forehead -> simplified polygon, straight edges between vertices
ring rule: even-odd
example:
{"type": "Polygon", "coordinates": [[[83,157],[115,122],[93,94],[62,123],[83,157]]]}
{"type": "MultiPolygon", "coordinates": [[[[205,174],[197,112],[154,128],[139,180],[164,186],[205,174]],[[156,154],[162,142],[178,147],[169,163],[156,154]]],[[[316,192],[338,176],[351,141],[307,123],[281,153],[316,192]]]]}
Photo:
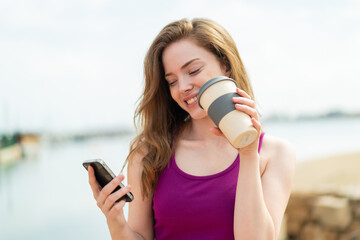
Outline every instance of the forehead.
{"type": "Polygon", "coordinates": [[[183,39],[170,44],[164,50],[162,56],[162,61],[165,69],[167,68],[180,67],[184,64],[190,60],[197,58],[203,61],[213,60],[217,57],[208,50],[203,47],[199,46],[194,40],[187,39],[183,39]]]}

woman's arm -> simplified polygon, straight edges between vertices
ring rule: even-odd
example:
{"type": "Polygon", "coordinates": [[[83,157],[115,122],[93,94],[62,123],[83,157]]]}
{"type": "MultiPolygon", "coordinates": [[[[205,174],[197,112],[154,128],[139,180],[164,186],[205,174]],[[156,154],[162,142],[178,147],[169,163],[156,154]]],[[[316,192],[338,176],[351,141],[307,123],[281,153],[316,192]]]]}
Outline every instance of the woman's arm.
{"type": "Polygon", "coordinates": [[[277,239],[282,219],[290,194],[292,181],[294,173],[295,157],[294,152],[290,146],[284,142],[278,140],[274,141],[270,141],[273,148],[273,153],[270,158],[262,176],[260,172],[259,155],[257,154],[253,156],[247,155],[240,155],[240,167],[237,186],[234,216],[234,229],[235,239],[277,239]]]}
{"type": "MultiPolygon", "coordinates": [[[[237,184],[234,217],[234,231],[235,239],[248,239],[255,240],[259,239],[263,240],[267,239],[276,240],[279,232],[282,218],[290,195],[295,166],[295,154],[290,145],[283,141],[265,136],[267,144],[263,144],[263,150],[266,146],[267,155],[267,163],[264,171],[261,175],[260,166],[260,157],[258,153],[259,138],[255,142],[244,148],[238,149],[240,157],[240,166],[237,184]]],[[[251,117],[252,124],[257,130],[260,137],[261,129],[261,125],[258,114],[255,108],[255,104],[248,94],[237,88],[237,93],[242,97],[234,98],[235,108],[246,113],[251,117]]]]}
{"type": "MultiPolygon", "coordinates": [[[[280,232],[281,222],[291,193],[291,189],[294,175],[295,171],[295,164],[296,158],[294,150],[290,144],[280,139],[272,138],[271,150],[271,157],[268,162],[267,166],[263,174],[261,179],[263,192],[266,205],[269,212],[272,218],[274,225],[276,237],[277,238],[280,232]]],[[[268,138],[271,138],[269,135],[268,138]]]]}
{"type": "Polygon", "coordinates": [[[147,198],[143,199],[141,191],[140,184],[142,166],[141,161],[142,157],[138,155],[128,164],[128,181],[133,187],[128,186],[113,193],[112,192],[120,182],[124,180],[124,175],[119,175],[103,188],[100,187],[95,178],[93,169],[89,166],[89,182],[98,206],[106,217],[111,236],[113,240],[118,239],[129,239],[134,240],[153,239],[153,217],[151,209],[151,198],[147,198]],[[123,209],[126,202],[123,200],[116,203],[116,200],[130,191],[131,190],[134,196],[134,200],[129,205],[129,217],[127,222],[124,216],[123,209]]]}
{"type": "Polygon", "coordinates": [[[128,162],[128,168],[127,172],[128,176],[128,181],[132,188],[132,192],[134,195],[134,199],[129,206],[129,210],[128,223],[131,229],[141,235],[143,239],[150,240],[154,240],[154,220],[152,206],[152,199],[153,195],[151,193],[144,199],[142,194],[141,187],[141,177],[143,168],[142,161],[143,155],[139,154],[135,154],[134,158],[128,162]]]}

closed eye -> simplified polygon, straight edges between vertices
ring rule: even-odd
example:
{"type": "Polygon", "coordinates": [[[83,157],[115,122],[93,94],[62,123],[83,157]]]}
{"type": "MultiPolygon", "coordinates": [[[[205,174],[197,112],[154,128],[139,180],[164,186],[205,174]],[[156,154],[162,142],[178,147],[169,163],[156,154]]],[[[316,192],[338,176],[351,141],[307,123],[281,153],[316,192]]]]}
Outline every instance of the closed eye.
{"type": "Polygon", "coordinates": [[[173,81],[171,82],[168,83],[169,86],[173,86],[177,81],[173,81]]]}
{"type": "Polygon", "coordinates": [[[198,73],[200,70],[200,68],[197,69],[189,73],[190,75],[194,75],[198,73]]]}

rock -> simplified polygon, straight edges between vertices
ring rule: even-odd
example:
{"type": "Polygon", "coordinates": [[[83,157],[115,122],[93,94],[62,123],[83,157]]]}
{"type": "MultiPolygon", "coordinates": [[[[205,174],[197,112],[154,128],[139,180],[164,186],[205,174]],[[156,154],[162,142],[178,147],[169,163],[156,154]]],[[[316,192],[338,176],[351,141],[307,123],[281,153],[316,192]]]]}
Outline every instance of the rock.
{"type": "Polygon", "coordinates": [[[298,236],[304,223],[310,218],[309,203],[309,198],[312,199],[311,195],[292,195],[289,200],[288,206],[286,211],[287,219],[287,232],[288,236],[298,236]]]}
{"type": "Polygon", "coordinates": [[[337,233],[333,231],[324,229],[318,225],[317,225],[313,223],[309,223],[305,225],[303,230],[300,235],[299,239],[302,240],[337,240],[338,238],[337,233]]]}
{"type": "Polygon", "coordinates": [[[342,240],[359,240],[360,238],[360,220],[358,221],[354,221],[349,228],[349,229],[345,230],[347,231],[341,234],[339,239],[342,240]]]}
{"type": "Polygon", "coordinates": [[[313,218],[324,226],[336,230],[343,230],[347,228],[350,224],[352,219],[351,210],[349,205],[349,201],[347,198],[343,198],[330,196],[320,196],[314,203],[312,213],[313,218]]]}

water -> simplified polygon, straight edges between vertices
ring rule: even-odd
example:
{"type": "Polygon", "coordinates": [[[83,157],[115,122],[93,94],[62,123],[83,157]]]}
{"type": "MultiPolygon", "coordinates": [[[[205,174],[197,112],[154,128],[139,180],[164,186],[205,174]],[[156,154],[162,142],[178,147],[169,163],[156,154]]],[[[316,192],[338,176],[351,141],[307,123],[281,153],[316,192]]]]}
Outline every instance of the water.
{"type": "MultiPolygon", "coordinates": [[[[7,169],[0,169],[0,239],[16,240],[23,239],[110,239],[105,218],[97,207],[88,184],[87,174],[82,165],[83,160],[94,158],[103,158],[115,173],[120,172],[123,161],[127,154],[129,145],[132,135],[122,136],[124,137],[96,139],[80,142],[69,142],[53,145],[42,141],[38,158],[30,160],[25,159],[7,169]]],[[[296,149],[298,161],[303,161],[320,156],[360,151],[360,119],[328,119],[324,120],[293,122],[276,122],[264,124],[264,129],[267,133],[288,139],[296,149]]],[[[124,213],[127,214],[127,206],[124,213]]]]}
{"type": "Polygon", "coordinates": [[[338,154],[342,154],[352,152],[360,152],[360,118],[331,118],[329,119],[308,120],[289,122],[274,122],[264,123],[264,130],[266,133],[286,139],[292,144],[296,151],[297,161],[300,162],[320,157],[324,157],[338,154]]]}
{"type": "MultiPolygon", "coordinates": [[[[94,158],[103,158],[114,172],[119,174],[123,161],[126,157],[131,136],[125,136],[120,138],[98,139],[81,142],[67,142],[62,144],[52,145],[43,142],[40,150],[39,159],[23,160],[10,168],[0,170],[0,239],[110,239],[105,219],[92,196],[86,172],[82,165],[83,160],[94,158]]],[[[127,216],[127,206],[125,210],[127,216]]]]}

